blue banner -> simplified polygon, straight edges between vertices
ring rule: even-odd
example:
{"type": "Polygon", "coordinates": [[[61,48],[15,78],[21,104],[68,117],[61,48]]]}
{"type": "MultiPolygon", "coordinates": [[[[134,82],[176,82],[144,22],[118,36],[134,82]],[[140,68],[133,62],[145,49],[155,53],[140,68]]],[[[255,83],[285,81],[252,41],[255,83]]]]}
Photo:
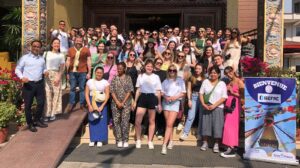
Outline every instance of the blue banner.
{"type": "Polygon", "coordinates": [[[245,152],[244,157],[245,159],[265,161],[279,163],[297,165],[299,164],[296,158],[296,105],[297,101],[296,94],[296,80],[291,78],[246,78],[245,81],[245,152]]]}

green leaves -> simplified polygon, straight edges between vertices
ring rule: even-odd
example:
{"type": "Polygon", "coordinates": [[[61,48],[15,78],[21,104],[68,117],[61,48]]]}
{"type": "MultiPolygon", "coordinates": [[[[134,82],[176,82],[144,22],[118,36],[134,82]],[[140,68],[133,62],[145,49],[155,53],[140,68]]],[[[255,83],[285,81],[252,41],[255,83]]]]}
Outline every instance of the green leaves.
{"type": "Polygon", "coordinates": [[[4,16],[1,20],[3,21],[3,25],[1,27],[3,28],[4,32],[1,36],[0,34],[0,41],[3,49],[10,52],[10,54],[12,57],[11,59],[16,62],[19,57],[18,53],[19,54],[21,50],[21,43],[22,37],[21,39],[22,29],[21,25],[22,21],[22,12],[20,7],[14,7],[16,8],[11,8],[8,14],[4,16]]]}
{"type": "Polygon", "coordinates": [[[11,103],[7,102],[0,102],[0,128],[4,128],[8,126],[9,121],[13,119],[17,110],[16,106],[11,103]]]}

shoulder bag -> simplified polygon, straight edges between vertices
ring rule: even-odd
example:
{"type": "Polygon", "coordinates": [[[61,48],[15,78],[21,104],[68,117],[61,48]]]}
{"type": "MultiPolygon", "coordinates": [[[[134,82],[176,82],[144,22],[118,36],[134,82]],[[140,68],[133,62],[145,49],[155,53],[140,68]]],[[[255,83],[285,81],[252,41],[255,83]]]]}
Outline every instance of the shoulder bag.
{"type": "Polygon", "coordinates": [[[205,105],[206,104],[210,104],[209,100],[211,95],[215,89],[219,82],[218,82],[209,93],[203,95],[205,105]]]}

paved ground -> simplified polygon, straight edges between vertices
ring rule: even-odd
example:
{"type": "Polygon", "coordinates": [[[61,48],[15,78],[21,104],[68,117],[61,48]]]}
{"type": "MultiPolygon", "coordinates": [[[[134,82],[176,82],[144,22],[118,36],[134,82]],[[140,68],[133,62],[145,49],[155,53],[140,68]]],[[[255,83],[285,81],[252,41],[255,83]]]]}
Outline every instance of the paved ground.
{"type": "MultiPolygon", "coordinates": [[[[275,168],[296,167],[298,166],[291,166],[276,164],[261,162],[244,160],[239,156],[235,158],[225,159],[214,153],[210,150],[202,152],[199,147],[187,146],[175,146],[173,150],[168,150],[168,155],[160,155],[161,147],[162,146],[156,145],[154,150],[149,150],[146,145],[143,145],[141,149],[135,149],[133,145],[126,149],[120,149],[113,145],[106,145],[101,148],[93,147],[88,147],[88,144],[82,144],[75,148],[69,148],[65,154],[59,168],[80,168],[103,167],[110,167],[114,168],[125,167],[167,167],[215,167],[228,167],[265,168],[275,168]]],[[[298,156],[300,156],[300,151],[297,151],[298,156]]],[[[239,153],[243,153],[240,150],[239,153]]]]}

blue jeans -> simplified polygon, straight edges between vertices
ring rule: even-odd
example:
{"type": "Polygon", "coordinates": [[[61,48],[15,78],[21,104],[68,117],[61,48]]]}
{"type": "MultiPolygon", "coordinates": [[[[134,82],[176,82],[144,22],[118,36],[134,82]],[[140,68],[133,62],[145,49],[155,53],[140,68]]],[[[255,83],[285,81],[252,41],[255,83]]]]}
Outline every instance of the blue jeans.
{"type": "Polygon", "coordinates": [[[199,96],[199,93],[193,93],[192,96],[192,107],[189,109],[187,118],[185,124],[184,131],[183,129],[183,134],[188,135],[190,131],[192,125],[194,121],[196,113],[199,113],[198,129],[198,135],[201,135],[201,128],[199,128],[200,125],[201,127],[202,120],[201,107],[199,96]]]}
{"type": "Polygon", "coordinates": [[[75,104],[76,88],[78,85],[80,90],[79,96],[80,104],[83,105],[85,104],[85,98],[84,89],[86,81],[86,77],[87,73],[71,72],[69,74],[70,88],[70,92],[69,103],[73,105],[75,104]]]}

